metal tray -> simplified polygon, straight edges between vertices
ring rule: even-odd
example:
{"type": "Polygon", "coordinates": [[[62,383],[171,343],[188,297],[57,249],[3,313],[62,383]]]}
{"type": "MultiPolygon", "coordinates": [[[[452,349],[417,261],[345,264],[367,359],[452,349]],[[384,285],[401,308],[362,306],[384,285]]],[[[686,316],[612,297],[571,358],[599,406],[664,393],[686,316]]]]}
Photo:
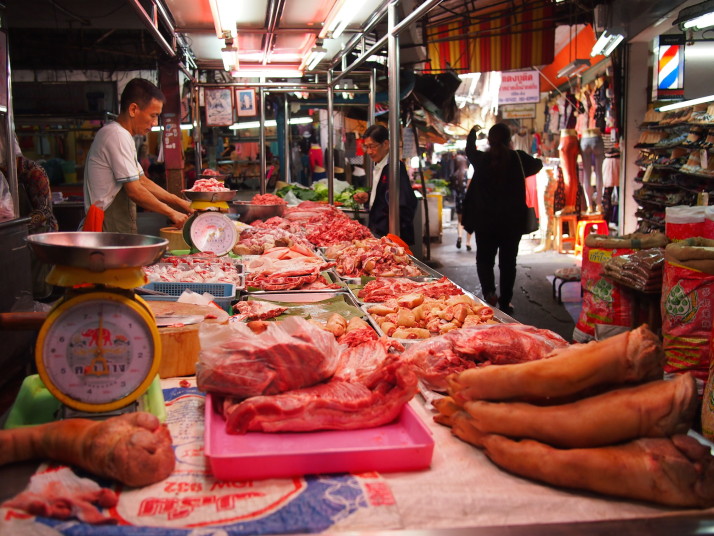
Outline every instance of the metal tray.
{"type": "Polygon", "coordinates": [[[213,192],[199,192],[187,190],[182,190],[182,192],[190,201],[201,201],[205,202],[232,201],[238,192],[234,190],[213,192]]]}
{"type": "MultiPolygon", "coordinates": [[[[332,292],[332,296],[322,292],[315,292],[305,291],[301,293],[296,292],[286,293],[273,293],[264,295],[246,294],[241,294],[239,301],[246,301],[252,298],[258,299],[263,301],[278,302],[287,307],[292,303],[296,307],[309,307],[309,303],[317,303],[335,297],[342,297],[347,305],[359,310],[362,314],[360,316],[381,338],[384,334],[374,320],[356,300],[352,293],[338,290],[332,292]]],[[[300,316],[307,317],[309,312],[300,316]]]]}
{"type": "Polygon", "coordinates": [[[94,232],[52,232],[27,236],[27,241],[40,262],[87,269],[95,273],[110,269],[129,268],[149,265],[159,260],[169,244],[167,239],[141,234],[94,232]]]}

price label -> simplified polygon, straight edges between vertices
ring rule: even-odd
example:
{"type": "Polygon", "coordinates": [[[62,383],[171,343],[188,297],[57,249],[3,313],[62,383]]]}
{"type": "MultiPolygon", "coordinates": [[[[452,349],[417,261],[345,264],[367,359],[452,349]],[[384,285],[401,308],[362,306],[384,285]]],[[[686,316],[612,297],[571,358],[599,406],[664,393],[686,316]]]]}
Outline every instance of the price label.
{"type": "Polygon", "coordinates": [[[647,168],[643,177],[643,182],[648,182],[653,171],[654,167],[651,163],[647,168]]]}

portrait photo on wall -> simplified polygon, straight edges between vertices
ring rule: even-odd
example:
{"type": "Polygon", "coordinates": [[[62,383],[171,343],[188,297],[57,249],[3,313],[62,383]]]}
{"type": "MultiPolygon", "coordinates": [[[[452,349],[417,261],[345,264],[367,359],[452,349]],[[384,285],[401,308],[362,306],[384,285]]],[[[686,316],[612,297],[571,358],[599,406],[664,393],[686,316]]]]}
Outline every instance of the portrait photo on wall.
{"type": "Polygon", "coordinates": [[[233,122],[233,114],[232,93],[230,88],[205,88],[206,126],[230,126],[233,122]]]}
{"type": "Polygon", "coordinates": [[[257,114],[256,108],[255,89],[237,89],[236,92],[237,108],[239,117],[254,116],[257,114]]]}

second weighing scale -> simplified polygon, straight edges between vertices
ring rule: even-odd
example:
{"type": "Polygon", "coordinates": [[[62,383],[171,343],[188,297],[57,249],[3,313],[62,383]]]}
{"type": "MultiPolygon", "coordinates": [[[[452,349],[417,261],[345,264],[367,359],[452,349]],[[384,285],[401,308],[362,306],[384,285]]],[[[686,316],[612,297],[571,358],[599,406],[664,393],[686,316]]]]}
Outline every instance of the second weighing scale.
{"type": "Polygon", "coordinates": [[[204,252],[212,252],[220,257],[231,252],[239,237],[239,233],[232,219],[225,214],[229,211],[228,202],[235,198],[236,191],[214,192],[195,192],[184,189],[183,194],[191,201],[191,207],[195,212],[185,223],[183,229],[183,239],[189,246],[191,253],[204,252]]]}

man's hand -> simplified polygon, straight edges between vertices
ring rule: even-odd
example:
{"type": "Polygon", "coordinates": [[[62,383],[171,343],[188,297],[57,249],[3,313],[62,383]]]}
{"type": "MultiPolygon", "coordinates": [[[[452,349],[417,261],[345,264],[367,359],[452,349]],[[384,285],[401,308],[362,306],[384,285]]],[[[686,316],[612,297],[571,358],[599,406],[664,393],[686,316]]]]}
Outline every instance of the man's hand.
{"type": "Polygon", "coordinates": [[[173,224],[177,229],[182,229],[183,226],[189,218],[189,215],[177,211],[173,211],[169,217],[173,224]]]}
{"type": "Polygon", "coordinates": [[[361,204],[362,204],[366,203],[369,199],[369,194],[366,192],[358,192],[353,195],[353,199],[356,203],[361,204]]]}

